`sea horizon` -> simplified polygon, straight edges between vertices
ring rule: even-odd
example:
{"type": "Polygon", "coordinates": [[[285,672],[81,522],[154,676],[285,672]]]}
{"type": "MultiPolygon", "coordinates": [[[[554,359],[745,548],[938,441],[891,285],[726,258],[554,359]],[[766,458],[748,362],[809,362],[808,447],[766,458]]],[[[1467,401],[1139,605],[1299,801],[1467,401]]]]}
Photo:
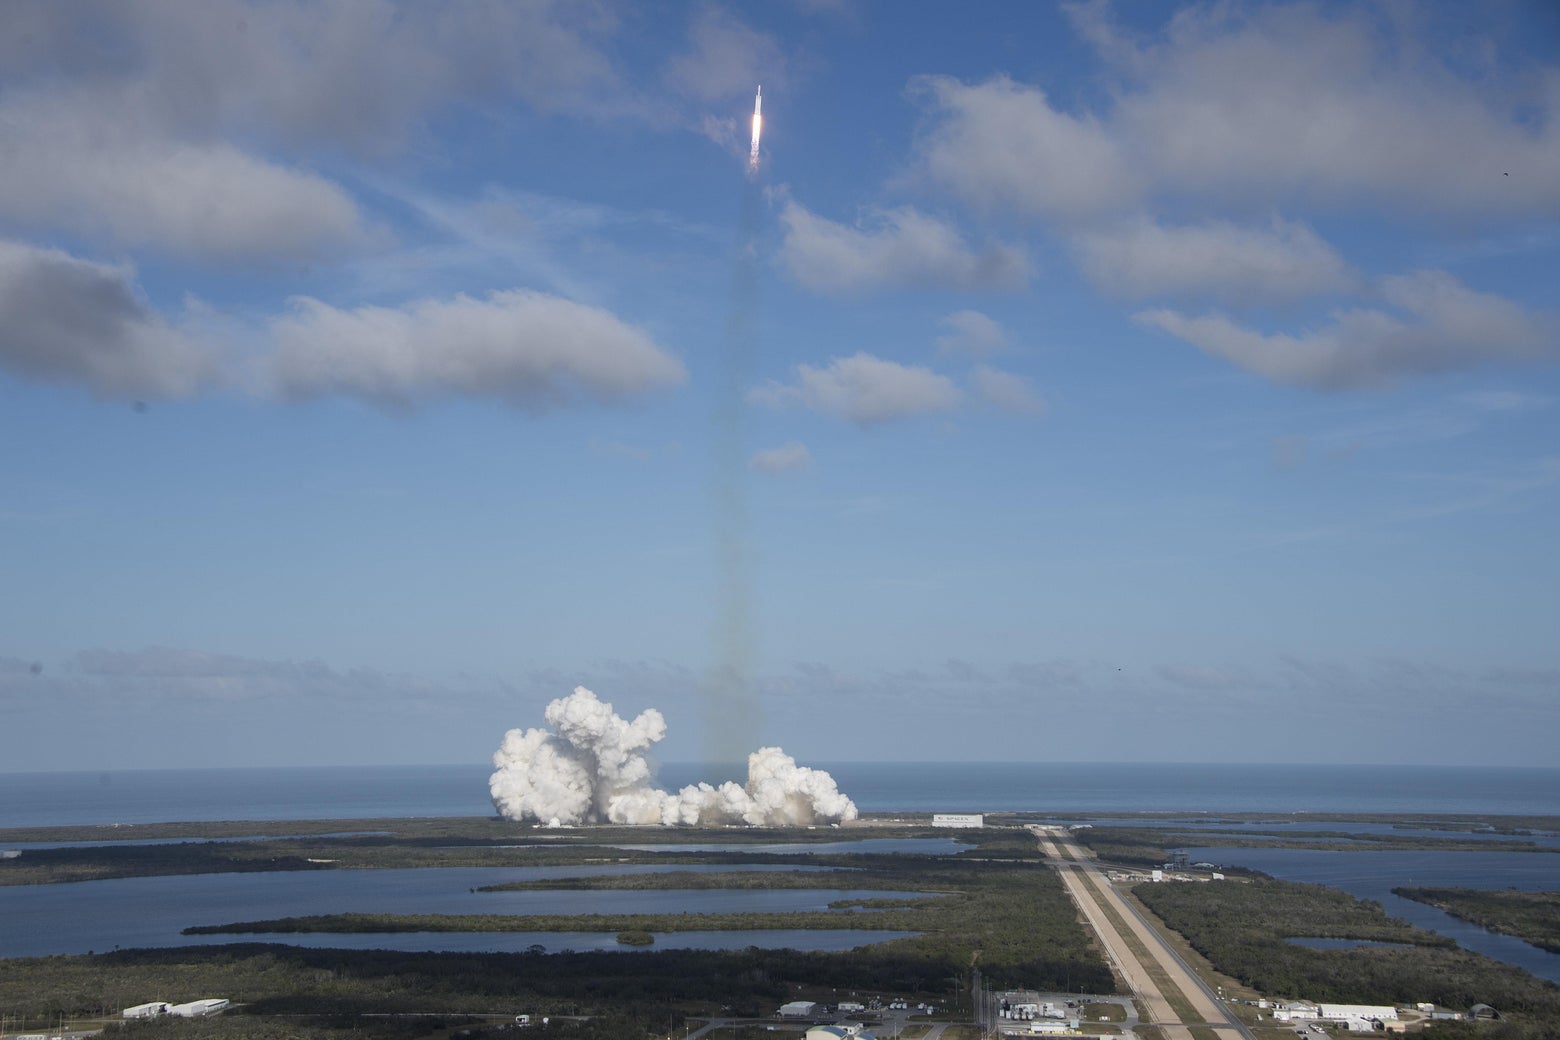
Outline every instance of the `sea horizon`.
{"type": "MultiPolygon", "coordinates": [[[[1499,815],[1560,815],[1560,767],[1383,764],[1333,765],[1258,763],[948,762],[820,762],[862,813],[995,812],[1072,815],[1095,813],[1293,813],[1499,815]]],[[[493,767],[468,763],[443,765],[226,767],[0,773],[0,828],[237,820],[339,819],[495,815],[486,783],[493,767]]],[[[671,791],[693,783],[741,779],[737,764],[662,763],[652,782],[671,791]]]]}

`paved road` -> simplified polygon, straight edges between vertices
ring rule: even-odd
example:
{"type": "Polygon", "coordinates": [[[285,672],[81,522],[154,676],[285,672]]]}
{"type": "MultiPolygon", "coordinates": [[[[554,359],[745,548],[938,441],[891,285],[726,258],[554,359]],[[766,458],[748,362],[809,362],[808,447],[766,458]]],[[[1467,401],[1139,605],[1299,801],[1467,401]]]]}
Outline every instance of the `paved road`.
{"type": "Polygon", "coordinates": [[[1249,1029],[1237,1020],[1165,942],[1117,892],[1063,828],[1031,827],[1050,863],[1057,868],[1065,885],[1099,938],[1116,968],[1144,1006],[1145,1024],[1158,1024],[1167,1040],[1192,1040],[1189,1025],[1205,1025],[1231,1040],[1255,1040],[1249,1029]],[[1171,997],[1184,1000],[1194,1010],[1190,1021],[1184,1021],[1171,1005],[1171,997]],[[1148,960],[1141,959],[1127,938],[1131,935],[1148,953],[1148,960]]]}

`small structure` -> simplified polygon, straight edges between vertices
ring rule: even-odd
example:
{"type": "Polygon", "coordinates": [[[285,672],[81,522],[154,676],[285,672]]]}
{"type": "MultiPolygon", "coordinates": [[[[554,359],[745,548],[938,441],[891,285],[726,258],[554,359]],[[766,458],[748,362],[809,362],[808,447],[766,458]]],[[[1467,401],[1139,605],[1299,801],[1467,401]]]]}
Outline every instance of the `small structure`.
{"type": "Polygon", "coordinates": [[[230,1006],[230,1000],[223,998],[205,998],[199,1000],[173,1005],[168,1010],[168,1014],[179,1017],[194,1018],[207,1016],[219,1013],[230,1006]]]}
{"type": "Polygon", "coordinates": [[[125,1008],[122,1012],[123,1019],[142,1019],[155,1017],[168,1014],[171,1006],[168,1002],[160,1001],[154,1001],[125,1008]]]}
{"type": "MultiPolygon", "coordinates": [[[[1314,1021],[1322,1017],[1318,1006],[1304,1001],[1298,1001],[1275,1005],[1273,1009],[1273,1018],[1278,1021],[1314,1021]]],[[[1259,1007],[1265,1006],[1265,1002],[1259,1002],[1259,1007]]]]}
{"type": "Polygon", "coordinates": [[[777,1017],[784,1018],[794,1018],[798,1019],[815,1017],[818,1013],[818,1006],[816,1002],[806,1001],[792,1001],[781,1006],[777,1012],[777,1017]]]}
{"type": "Polygon", "coordinates": [[[946,828],[983,828],[984,824],[983,814],[938,813],[932,815],[932,826],[946,828]]]}
{"type": "Polygon", "coordinates": [[[816,1025],[811,1027],[806,1031],[805,1040],[874,1040],[873,1035],[865,1031],[862,1023],[848,1022],[834,1025],[816,1025]]]}

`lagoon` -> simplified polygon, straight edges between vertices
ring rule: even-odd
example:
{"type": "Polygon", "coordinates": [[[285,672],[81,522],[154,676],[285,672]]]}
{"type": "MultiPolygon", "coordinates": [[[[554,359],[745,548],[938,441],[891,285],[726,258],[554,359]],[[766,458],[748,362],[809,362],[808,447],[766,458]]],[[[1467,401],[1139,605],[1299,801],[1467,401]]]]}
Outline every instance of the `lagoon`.
{"type": "MultiPolygon", "coordinates": [[[[721,913],[823,911],[834,900],[902,897],[912,894],[840,888],[762,890],[476,891],[482,887],[523,880],[684,870],[728,870],[732,867],[610,865],[519,868],[439,868],[238,873],[134,878],[0,888],[0,957],[100,952],[120,947],[153,947],[277,940],[291,945],[416,950],[523,950],[537,942],[549,950],[602,948],[599,937],[561,933],[415,933],[376,935],[319,934],[186,936],[179,933],[187,926],[337,913],[434,914],[721,913]]],[[[658,936],[655,948],[731,948],[788,946],[801,949],[844,949],[900,937],[906,934],[842,929],[835,933],[815,931],[686,933],[658,936]]],[[[820,883],[849,877],[820,871],[820,883]]]]}

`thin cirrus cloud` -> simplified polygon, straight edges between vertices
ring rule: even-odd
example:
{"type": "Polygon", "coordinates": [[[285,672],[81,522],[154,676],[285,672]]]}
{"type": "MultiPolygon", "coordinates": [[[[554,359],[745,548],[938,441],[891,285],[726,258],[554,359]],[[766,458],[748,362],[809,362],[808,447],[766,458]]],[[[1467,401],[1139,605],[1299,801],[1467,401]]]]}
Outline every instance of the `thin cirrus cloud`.
{"type": "Polygon", "coordinates": [[[756,452],[750,461],[750,469],[759,473],[776,474],[805,469],[811,465],[812,457],[806,446],[799,441],[791,441],[781,446],[756,452]]]}
{"type": "Polygon", "coordinates": [[[1261,332],[1216,312],[1193,318],[1171,309],[1144,310],[1135,316],[1138,323],[1162,330],[1204,351],[1272,380],[1326,390],[1382,387],[1405,375],[1435,372],[1495,361],[1532,361],[1554,356],[1560,324],[1553,313],[1534,312],[1501,297],[1472,290],[1444,271],[1422,271],[1382,279],[1376,292],[1383,306],[1350,308],[1336,312],[1330,325],[1300,335],[1261,332]]]}
{"type": "Polygon", "coordinates": [[[1025,377],[986,365],[977,365],[970,375],[970,382],[973,389],[983,399],[1003,411],[1020,415],[1039,415],[1044,409],[1044,403],[1025,377]]]}
{"type": "Polygon", "coordinates": [[[973,249],[955,226],[907,206],[877,213],[861,226],[849,226],[820,217],[794,201],[787,201],[779,215],[784,235],[779,259],[794,280],[815,291],[838,293],[894,288],[945,288],[975,290],[1002,290],[1020,288],[1028,279],[1028,261],[1021,249],[996,242],[973,249]]]}
{"type": "Polygon", "coordinates": [[[666,79],[673,88],[701,102],[711,102],[749,93],[760,83],[781,86],[785,82],[786,58],[783,50],[774,37],[753,29],[726,11],[710,6],[700,10],[690,26],[688,50],[671,61],[666,68],[666,79]]]}

